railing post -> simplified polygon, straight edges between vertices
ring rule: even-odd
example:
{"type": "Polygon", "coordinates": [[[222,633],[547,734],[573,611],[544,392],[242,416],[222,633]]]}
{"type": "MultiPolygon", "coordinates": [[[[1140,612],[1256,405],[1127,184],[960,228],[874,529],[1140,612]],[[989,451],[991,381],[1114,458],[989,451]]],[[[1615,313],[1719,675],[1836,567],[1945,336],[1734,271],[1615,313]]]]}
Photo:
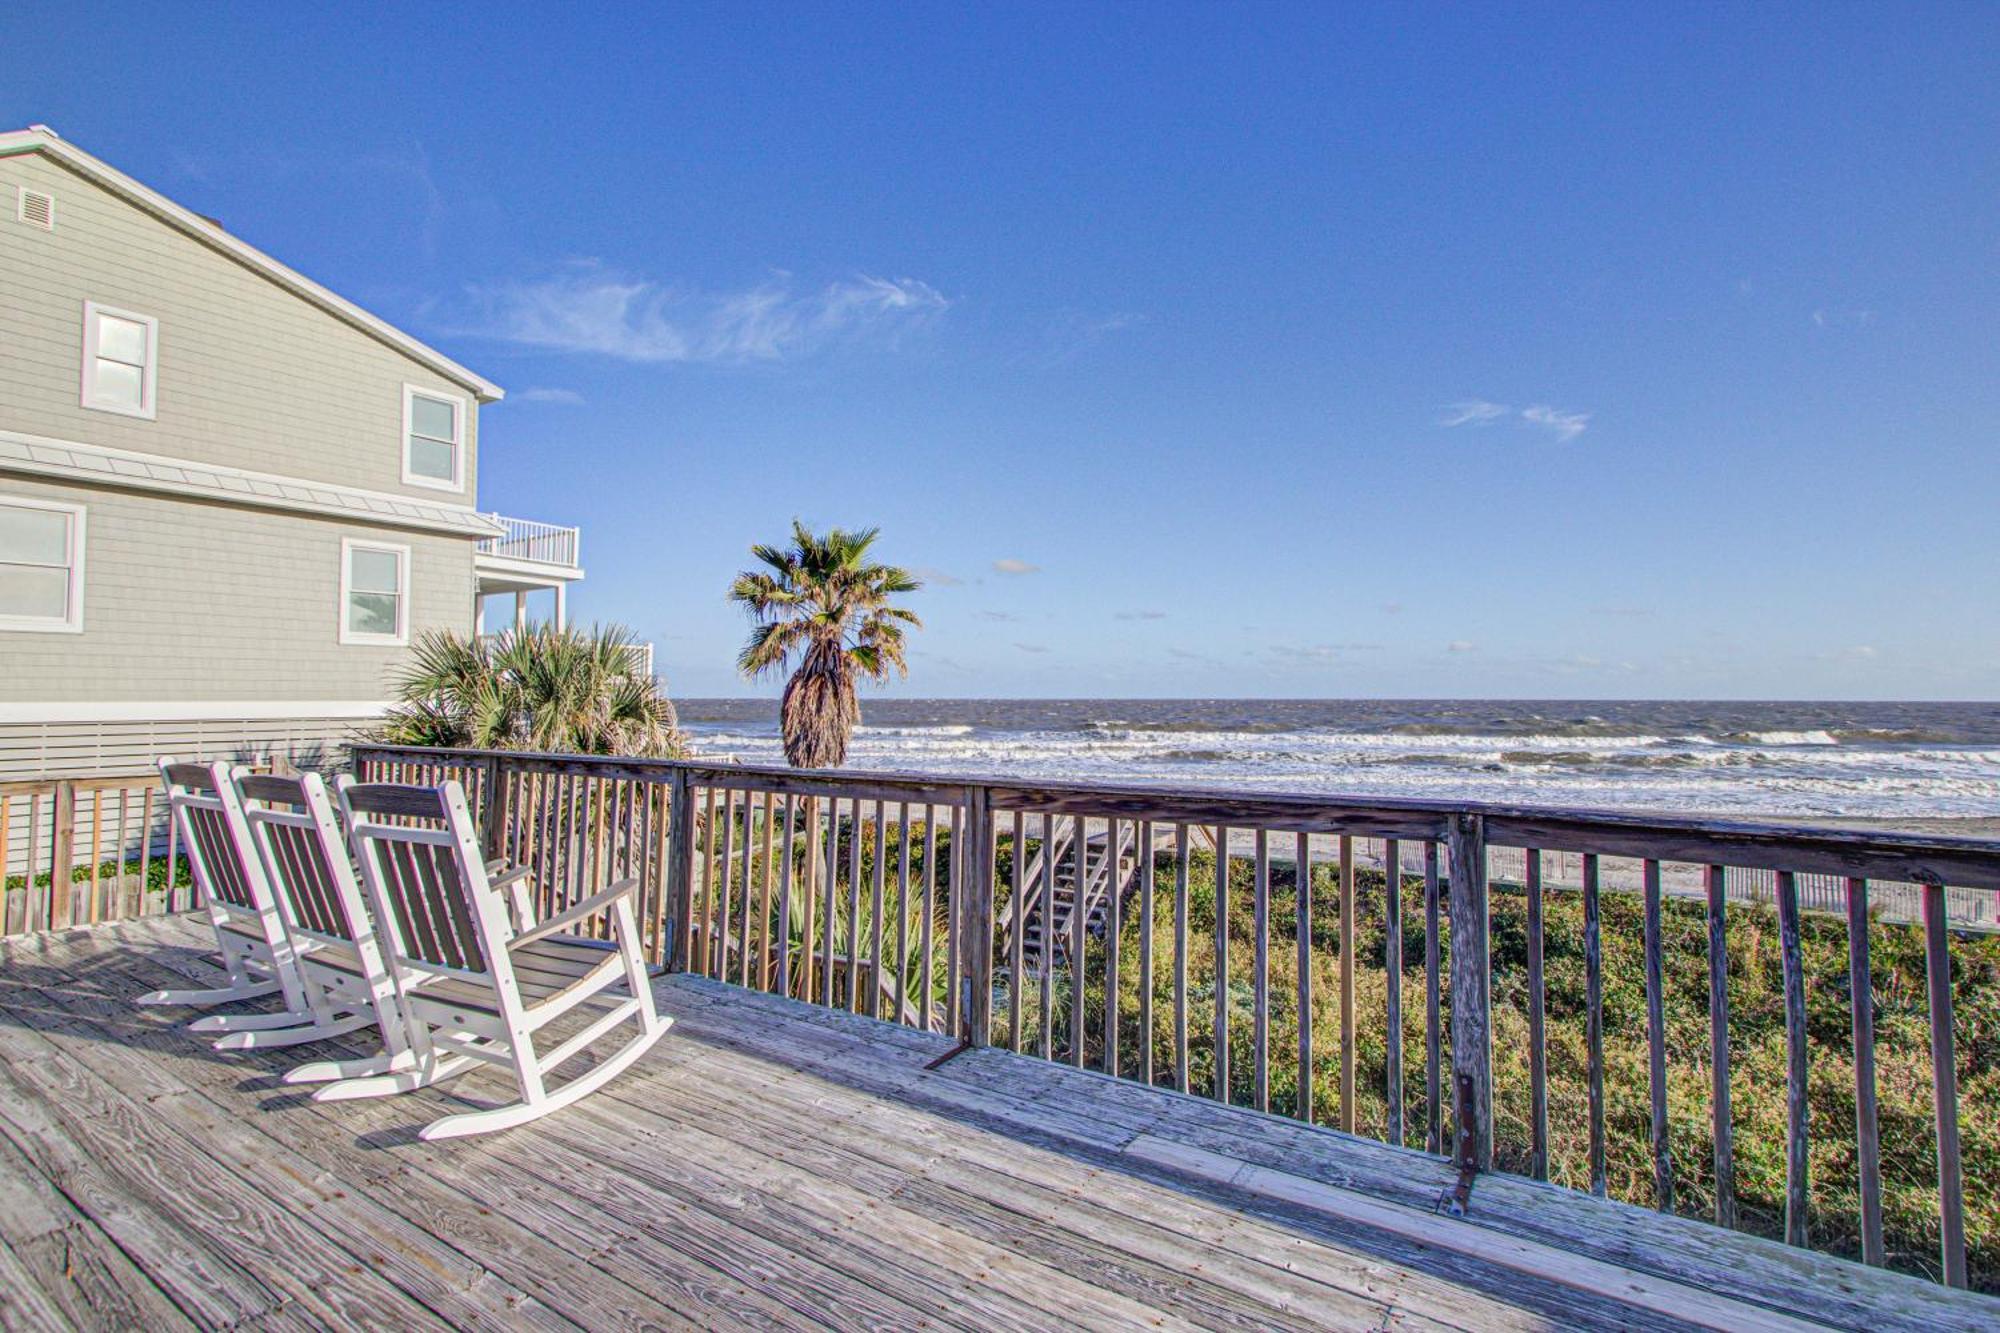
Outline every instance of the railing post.
{"type": "MultiPolygon", "coordinates": [[[[53,798],[49,927],[60,930],[73,924],[71,897],[71,878],[74,862],[74,832],[76,785],[74,781],[65,779],[56,784],[53,798]]],[[[32,867],[29,889],[32,893],[32,867]]]]}
{"type": "Polygon", "coordinates": [[[675,769],[669,783],[671,860],[667,883],[667,905],[670,936],[665,951],[665,968],[671,972],[687,971],[688,942],[692,927],[692,886],[695,839],[692,783],[685,769],[675,769]]]}
{"type": "Polygon", "coordinates": [[[963,854],[965,901],[957,914],[961,929],[961,983],[970,994],[965,1011],[965,1037],[970,1046],[983,1047],[990,1043],[993,977],[993,943],[994,864],[991,792],[981,785],[968,789],[963,854]]]}
{"type": "Polygon", "coordinates": [[[1492,1107],[1490,973],[1485,829],[1482,815],[1455,812],[1449,830],[1450,867],[1449,910],[1451,929],[1450,967],[1451,1055],[1456,1102],[1458,1161],[1470,1160],[1480,1171],[1492,1170],[1494,1142],[1492,1107]]]}
{"type": "Polygon", "coordinates": [[[506,804],[503,759],[497,755],[488,757],[482,761],[482,804],[480,810],[482,854],[490,860],[501,854],[506,826],[506,804]]]}

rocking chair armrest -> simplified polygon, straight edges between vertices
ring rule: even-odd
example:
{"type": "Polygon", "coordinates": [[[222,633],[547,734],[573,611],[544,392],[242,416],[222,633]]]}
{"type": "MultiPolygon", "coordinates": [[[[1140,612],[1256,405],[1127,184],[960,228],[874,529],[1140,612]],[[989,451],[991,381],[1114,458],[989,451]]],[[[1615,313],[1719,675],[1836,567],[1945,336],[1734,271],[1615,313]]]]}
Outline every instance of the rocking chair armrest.
{"type": "Polygon", "coordinates": [[[543,921],[532,929],[516,935],[507,945],[510,950],[519,948],[559,932],[562,928],[593,916],[609,907],[617,901],[636,892],[640,882],[636,876],[618,882],[611,887],[543,921]]]}
{"type": "Polygon", "coordinates": [[[506,869],[510,862],[504,858],[488,863],[489,887],[496,893],[505,895],[513,927],[516,932],[532,928],[535,924],[528,880],[532,867],[522,866],[506,869]]]}

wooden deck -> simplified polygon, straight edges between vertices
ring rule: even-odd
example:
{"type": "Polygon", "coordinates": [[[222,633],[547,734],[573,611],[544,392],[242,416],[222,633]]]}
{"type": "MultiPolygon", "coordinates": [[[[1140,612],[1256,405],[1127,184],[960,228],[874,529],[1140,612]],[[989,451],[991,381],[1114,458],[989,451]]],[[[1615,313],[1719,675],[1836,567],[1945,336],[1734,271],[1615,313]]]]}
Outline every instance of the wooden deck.
{"type": "Polygon", "coordinates": [[[1993,1327],[2000,1302],[1504,1177],[1480,1177],[1467,1220],[1436,1210],[1453,1177],[1436,1159],[997,1051],[970,1052],[927,1072],[947,1040],[687,977],[662,978],[657,992],[678,1025],[639,1066],[596,1098],[540,1124],[483,1139],[421,1145],[410,1129],[458,1102],[446,1093],[321,1107],[274,1083],[286,1053],[221,1056],[129,998],[178,978],[214,976],[199,921],[178,917],[13,939],[0,946],[0,1322],[9,1327],[578,1327],[1231,1328],[1532,1327],[1993,1327]]]}

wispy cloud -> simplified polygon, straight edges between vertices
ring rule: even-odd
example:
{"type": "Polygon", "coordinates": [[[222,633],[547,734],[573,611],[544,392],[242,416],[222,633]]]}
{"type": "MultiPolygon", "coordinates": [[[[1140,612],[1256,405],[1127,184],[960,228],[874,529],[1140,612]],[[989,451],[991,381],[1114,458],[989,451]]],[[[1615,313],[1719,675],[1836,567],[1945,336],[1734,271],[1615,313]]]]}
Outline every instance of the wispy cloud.
{"type": "Polygon", "coordinates": [[[1221,665],[1220,660],[1212,656],[1194,651],[1176,647],[1169,647],[1166,651],[1169,657],[1177,660],[1188,661],[1217,666],[1221,665]]]}
{"type": "Polygon", "coordinates": [[[1587,430],[1591,413],[1560,410],[1545,404],[1535,404],[1516,411],[1510,406],[1481,399],[1473,399],[1450,404],[1442,410],[1438,423],[1442,428],[1483,427],[1506,421],[1551,431],[1559,443],[1574,439],[1587,430]]]}
{"type": "Polygon", "coordinates": [[[863,275],[803,291],[784,273],[736,292],[696,293],[620,273],[596,261],[579,261],[548,277],[473,285],[467,292],[469,310],[456,322],[464,334],[566,352],[603,355],[643,363],[765,363],[810,354],[833,344],[870,335],[895,335],[933,318],[949,306],[947,298],[925,282],[863,275]]]}
{"type": "Polygon", "coordinates": [[[955,587],[964,585],[965,580],[940,569],[925,567],[912,568],[912,573],[928,587],[955,587]]]}
{"type": "Polygon", "coordinates": [[[1561,411],[1547,405],[1534,405],[1523,409],[1522,416],[1524,421],[1551,431],[1559,443],[1565,443],[1582,434],[1587,428],[1590,418],[1590,413],[1561,411]]]}
{"type": "Polygon", "coordinates": [[[992,565],[994,571],[1004,575],[1017,576],[1028,575],[1040,572],[1041,566],[1022,559],[1009,557],[995,560],[992,565]]]}
{"type": "Polygon", "coordinates": [[[1470,653],[1477,650],[1477,645],[1471,641],[1463,640],[1453,640],[1446,647],[1446,651],[1453,654],[1470,653]]]}
{"type": "Polygon", "coordinates": [[[1379,610],[1385,615],[1399,615],[1404,611],[1405,607],[1401,601],[1390,601],[1379,604],[1379,610]]]}
{"type": "Polygon", "coordinates": [[[1328,663],[1341,660],[1354,653],[1382,651],[1384,645],[1369,643],[1319,643],[1310,645],[1276,644],[1269,648],[1270,654],[1280,660],[1296,664],[1328,663]]]}
{"type": "Polygon", "coordinates": [[[1815,326],[1820,328],[1835,327],[1860,328],[1870,326],[1876,319],[1876,312],[1869,309],[1829,309],[1821,308],[1814,311],[1811,317],[1815,326]]]}
{"type": "Polygon", "coordinates": [[[1021,642],[1017,642],[1014,646],[1020,651],[1037,654],[1049,652],[1047,645],[1021,642]]]}
{"type": "Polygon", "coordinates": [[[1116,334],[1130,330],[1144,323],[1145,316],[1131,312],[1093,313],[1075,309],[1063,309],[1052,318],[1044,334],[1044,347],[1030,358],[1046,366],[1056,366],[1070,361],[1116,334]]]}
{"type": "Polygon", "coordinates": [[[1510,410],[1506,405],[1475,399],[1451,404],[1444,408],[1438,422],[1444,427],[1453,428],[1470,425],[1481,426],[1490,424],[1508,415],[1510,410]]]}
{"type": "Polygon", "coordinates": [[[530,387],[511,395],[516,401],[545,404],[574,406],[583,405],[586,401],[580,393],[570,389],[546,387],[530,387]]]}
{"type": "Polygon", "coordinates": [[[1024,618],[1016,614],[994,610],[983,610],[975,612],[975,617],[985,621],[1003,623],[1020,623],[1024,618]]]}
{"type": "Polygon", "coordinates": [[[1114,619],[1120,621],[1153,621],[1167,618],[1167,612],[1156,610],[1139,610],[1137,611],[1122,611],[1114,613],[1114,619]]]}

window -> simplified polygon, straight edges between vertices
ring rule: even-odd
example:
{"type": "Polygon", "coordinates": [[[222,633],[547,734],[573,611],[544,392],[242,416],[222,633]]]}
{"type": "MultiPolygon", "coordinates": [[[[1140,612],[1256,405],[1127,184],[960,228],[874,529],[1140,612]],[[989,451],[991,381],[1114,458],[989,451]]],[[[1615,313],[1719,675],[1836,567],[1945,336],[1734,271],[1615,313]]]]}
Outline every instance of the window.
{"type": "Polygon", "coordinates": [[[82,628],[85,509],[80,506],[0,496],[0,631],[79,632],[82,628]]]}
{"type": "Polygon", "coordinates": [[[402,646],[408,642],[409,547],[349,539],[342,542],[342,562],[340,643],[349,644],[402,646]]]}
{"type": "Polygon", "coordinates": [[[464,454],[465,404],[460,398],[404,385],[404,434],[403,481],[409,484],[451,491],[464,490],[464,454]]]}
{"type": "Polygon", "coordinates": [[[85,302],[81,404],[87,408],[151,419],[155,417],[155,401],[158,322],[153,318],[85,302]]]}

